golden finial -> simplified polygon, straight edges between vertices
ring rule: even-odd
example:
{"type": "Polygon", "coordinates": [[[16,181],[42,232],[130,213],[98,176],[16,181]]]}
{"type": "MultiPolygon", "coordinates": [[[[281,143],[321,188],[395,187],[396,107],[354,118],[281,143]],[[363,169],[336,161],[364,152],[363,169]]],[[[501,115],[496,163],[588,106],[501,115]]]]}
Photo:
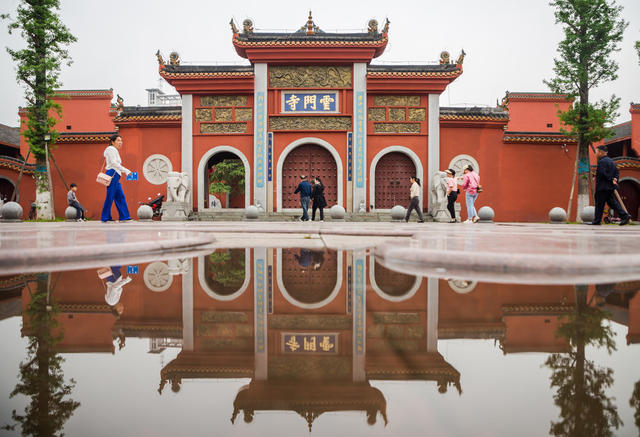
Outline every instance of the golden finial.
{"type": "Polygon", "coordinates": [[[309,35],[314,35],[314,25],[312,17],[312,12],[310,9],[309,13],[307,25],[307,29],[306,34],[309,35]]]}
{"type": "Polygon", "coordinates": [[[165,64],[164,60],[160,52],[160,50],[157,50],[156,55],[159,65],[160,66],[164,66],[165,64]]]}

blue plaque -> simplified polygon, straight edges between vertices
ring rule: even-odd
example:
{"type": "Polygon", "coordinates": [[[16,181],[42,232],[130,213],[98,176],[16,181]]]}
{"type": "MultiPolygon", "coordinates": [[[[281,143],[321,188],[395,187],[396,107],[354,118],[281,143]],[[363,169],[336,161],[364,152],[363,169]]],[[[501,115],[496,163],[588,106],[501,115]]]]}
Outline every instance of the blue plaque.
{"type": "Polygon", "coordinates": [[[128,266],[127,267],[127,274],[137,274],[139,273],[139,269],[138,265],[130,265],[128,266]]]}
{"type": "Polygon", "coordinates": [[[284,91],[282,94],[282,113],[312,113],[316,114],[329,113],[338,113],[338,91],[284,91]]]}
{"type": "Polygon", "coordinates": [[[137,181],[138,179],[138,173],[136,172],[131,172],[130,174],[126,176],[126,180],[133,181],[137,181]]]}

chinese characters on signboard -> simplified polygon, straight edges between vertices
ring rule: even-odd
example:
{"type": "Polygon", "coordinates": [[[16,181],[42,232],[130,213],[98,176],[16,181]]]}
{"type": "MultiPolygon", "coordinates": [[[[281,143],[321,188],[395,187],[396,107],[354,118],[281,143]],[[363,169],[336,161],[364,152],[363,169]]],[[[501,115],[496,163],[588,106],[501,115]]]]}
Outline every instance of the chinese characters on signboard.
{"type": "Polygon", "coordinates": [[[283,334],[283,351],[286,353],[294,353],[298,354],[303,353],[330,354],[336,354],[338,350],[337,342],[338,338],[338,333],[326,334],[288,334],[283,334]]]}
{"type": "Polygon", "coordinates": [[[324,92],[308,92],[288,91],[282,93],[282,113],[338,113],[338,93],[334,91],[324,92]]]}

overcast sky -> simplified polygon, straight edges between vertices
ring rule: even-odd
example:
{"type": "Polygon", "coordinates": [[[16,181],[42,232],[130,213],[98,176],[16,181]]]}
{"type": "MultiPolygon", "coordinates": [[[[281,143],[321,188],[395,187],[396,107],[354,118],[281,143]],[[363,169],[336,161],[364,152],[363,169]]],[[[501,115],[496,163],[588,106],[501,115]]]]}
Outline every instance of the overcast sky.
{"type": "MultiPolygon", "coordinates": [[[[247,62],[236,54],[232,46],[229,20],[232,16],[240,28],[243,18],[252,18],[256,31],[296,29],[306,23],[308,10],[312,9],[315,23],[326,31],[356,31],[365,29],[369,18],[376,18],[381,26],[387,16],[391,22],[386,52],[373,63],[404,61],[416,63],[438,61],[441,50],[448,50],[454,60],[463,47],[466,52],[463,75],[454,81],[441,97],[441,105],[494,105],[507,91],[548,91],[542,80],[552,77],[553,58],[562,35],[561,28],[554,24],[553,11],[546,0],[461,0],[431,1],[376,0],[348,2],[343,0],[272,1],[258,0],[230,1],[194,0],[61,0],[60,17],[79,41],[70,47],[73,65],[62,69],[61,78],[64,89],[112,89],[124,98],[126,105],[147,105],[145,88],[157,87],[159,78],[155,53],[159,48],[167,60],[170,51],[177,50],[184,64],[225,64],[247,62]]],[[[640,66],[632,43],[640,38],[640,0],[617,0],[624,8],[624,18],[630,22],[619,52],[613,56],[620,65],[619,78],[594,90],[590,96],[600,98],[615,94],[621,98],[619,122],[630,120],[629,102],[640,102],[640,66]]],[[[15,81],[15,67],[4,49],[0,53],[0,82],[1,90],[0,123],[18,126],[17,107],[25,104],[22,88],[15,81]]],[[[8,35],[5,22],[0,24],[0,46],[18,48],[23,44],[19,35],[8,35]]],[[[14,15],[19,0],[2,0],[0,12],[14,15]]]]}

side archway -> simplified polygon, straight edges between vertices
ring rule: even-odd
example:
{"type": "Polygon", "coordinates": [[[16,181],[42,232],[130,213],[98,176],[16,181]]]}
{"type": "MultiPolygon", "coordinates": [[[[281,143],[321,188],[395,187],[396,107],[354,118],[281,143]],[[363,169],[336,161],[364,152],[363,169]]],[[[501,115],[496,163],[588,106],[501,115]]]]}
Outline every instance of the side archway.
{"type": "MultiPolygon", "coordinates": [[[[277,212],[296,209],[283,209],[283,169],[286,158],[296,147],[308,144],[320,146],[329,151],[335,161],[336,167],[337,179],[336,183],[337,189],[337,200],[336,204],[344,206],[343,195],[343,168],[342,161],[338,152],[331,144],[321,139],[313,137],[305,137],[294,141],[285,147],[278,159],[277,164],[277,212]]],[[[334,205],[327,205],[330,207],[334,205]]]]}
{"type": "MultiPolygon", "coordinates": [[[[404,146],[394,145],[386,148],[376,154],[372,161],[370,166],[369,189],[369,203],[373,209],[384,210],[389,210],[392,208],[377,208],[375,203],[376,193],[376,168],[381,158],[390,153],[399,152],[409,157],[415,168],[415,173],[418,178],[420,178],[422,185],[422,191],[424,191],[424,184],[423,166],[417,154],[410,149],[404,146]]],[[[424,193],[421,193],[419,206],[422,210],[423,206],[424,193]]],[[[407,184],[406,192],[409,192],[409,187],[407,184]]]]}
{"type": "Polygon", "coordinates": [[[242,295],[247,288],[249,284],[251,276],[251,266],[250,249],[239,249],[245,251],[244,258],[244,278],[243,282],[239,288],[232,292],[221,293],[217,292],[210,287],[206,277],[208,268],[207,267],[207,260],[205,256],[200,256],[198,259],[198,278],[200,285],[207,295],[212,298],[219,301],[231,301],[242,295]]]}
{"type": "Polygon", "coordinates": [[[640,219],[640,180],[633,177],[626,176],[619,179],[619,193],[630,215],[632,220],[636,221],[640,219]]]}
{"type": "Polygon", "coordinates": [[[422,276],[414,276],[413,278],[409,275],[403,273],[395,272],[381,265],[376,261],[375,256],[370,256],[369,268],[370,282],[375,292],[382,298],[391,302],[401,302],[409,299],[414,296],[420,287],[422,280],[422,276]],[[378,283],[376,277],[386,279],[387,284],[378,283]]]}
{"type": "MultiPolygon", "coordinates": [[[[15,183],[10,179],[6,177],[0,175],[0,200],[6,199],[6,201],[10,201],[15,187],[15,183]]],[[[19,202],[19,190],[16,194],[16,202],[19,202]]]]}
{"type": "Polygon", "coordinates": [[[209,160],[215,155],[222,152],[231,153],[235,155],[242,161],[245,171],[245,192],[244,196],[245,200],[245,208],[251,204],[250,196],[251,184],[251,170],[248,159],[246,157],[241,151],[234,147],[224,145],[215,147],[206,152],[200,159],[198,167],[198,200],[197,205],[199,211],[207,210],[211,208],[205,208],[205,198],[208,194],[208,176],[206,170],[209,160]]]}

